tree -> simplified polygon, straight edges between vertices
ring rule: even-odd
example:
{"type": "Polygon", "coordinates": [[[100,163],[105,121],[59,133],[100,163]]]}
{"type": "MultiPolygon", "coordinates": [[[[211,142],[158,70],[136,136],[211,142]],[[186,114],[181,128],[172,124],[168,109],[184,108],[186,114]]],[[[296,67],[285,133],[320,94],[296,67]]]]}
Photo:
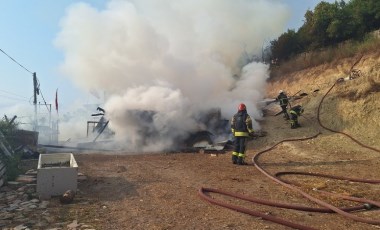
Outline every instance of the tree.
{"type": "Polygon", "coordinates": [[[348,2],[341,0],[333,3],[322,1],[314,8],[314,11],[306,10],[304,23],[297,31],[293,30],[289,30],[281,35],[276,39],[271,42],[271,51],[273,58],[277,58],[280,60],[285,60],[296,54],[328,46],[335,45],[343,41],[350,39],[362,39],[366,33],[380,28],[380,0],[352,0],[348,2]]]}
{"type": "MultiPolygon", "coordinates": [[[[339,9],[337,2],[331,4],[327,2],[321,1],[315,8],[313,16],[313,22],[312,26],[311,33],[314,39],[315,47],[323,47],[332,44],[334,40],[330,38],[337,36],[332,29],[329,37],[328,29],[330,25],[337,17],[339,9]]],[[[334,24],[339,25],[339,22],[334,24]]]]}
{"type": "Polygon", "coordinates": [[[354,25],[353,23],[352,16],[350,12],[346,6],[346,2],[342,1],[340,3],[336,2],[335,3],[334,5],[336,9],[335,16],[332,20],[327,28],[326,32],[328,37],[332,44],[338,43],[352,37],[354,25]]]}
{"type": "Polygon", "coordinates": [[[308,10],[307,10],[304,16],[305,18],[304,24],[301,26],[297,32],[298,34],[298,41],[301,48],[300,49],[301,52],[307,51],[311,49],[311,45],[313,42],[312,30],[313,26],[313,18],[314,14],[312,11],[308,10]]]}
{"type": "Polygon", "coordinates": [[[273,58],[278,58],[276,59],[283,60],[289,58],[289,57],[297,52],[300,48],[296,32],[293,30],[288,30],[287,32],[282,34],[278,39],[271,41],[271,51],[273,58]]]}
{"type": "Polygon", "coordinates": [[[353,0],[347,5],[348,11],[352,16],[353,23],[355,26],[353,36],[356,38],[360,38],[364,37],[365,32],[366,33],[380,28],[380,1],[376,0],[353,0]]]}

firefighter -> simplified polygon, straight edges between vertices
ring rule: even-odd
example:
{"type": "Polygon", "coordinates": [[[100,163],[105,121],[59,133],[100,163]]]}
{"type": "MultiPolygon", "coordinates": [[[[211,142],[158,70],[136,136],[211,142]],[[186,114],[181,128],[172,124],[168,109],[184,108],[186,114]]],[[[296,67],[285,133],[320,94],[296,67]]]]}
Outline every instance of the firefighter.
{"type": "Polygon", "coordinates": [[[278,101],[279,101],[280,106],[281,106],[284,119],[289,120],[289,116],[287,112],[287,107],[289,103],[288,97],[284,91],[280,89],[279,94],[276,99],[278,101]]]}
{"type": "Polygon", "coordinates": [[[291,125],[291,129],[294,129],[300,127],[299,123],[298,122],[298,116],[300,116],[304,111],[303,107],[301,105],[297,105],[297,106],[291,108],[290,111],[290,117],[291,125]]]}
{"type": "Polygon", "coordinates": [[[232,117],[231,122],[231,130],[234,136],[234,149],[232,153],[232,160],[233,164],[244,165],[246,164],[244,160],[245,156],[246,142],[248,138],[248,137],[253,135],[254,131],[252,127],[252,120],[250,116],[248,115],[245,104],[241,103],[238,107],[238,112],[232,117]]]}

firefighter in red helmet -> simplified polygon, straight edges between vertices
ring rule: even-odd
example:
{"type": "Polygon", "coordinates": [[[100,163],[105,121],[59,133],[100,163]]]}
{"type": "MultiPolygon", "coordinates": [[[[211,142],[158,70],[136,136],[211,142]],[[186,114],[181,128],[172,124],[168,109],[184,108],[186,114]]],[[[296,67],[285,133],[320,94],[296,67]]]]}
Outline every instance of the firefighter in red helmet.
{"type": "Polygon", "coordinates": [[[234,149],[232,153],[232,160],[233,164],[243,165],[246,164],[244,160],[245,156],[246,142],[248,137],[252,135],[253,135],[254,131],[252,127],[252,120],[250,116],[248,115],[245,104],[241,103],[238,107],[238,112],[232,117],[231,122],[231,130],[234,136],[234,149]]]}

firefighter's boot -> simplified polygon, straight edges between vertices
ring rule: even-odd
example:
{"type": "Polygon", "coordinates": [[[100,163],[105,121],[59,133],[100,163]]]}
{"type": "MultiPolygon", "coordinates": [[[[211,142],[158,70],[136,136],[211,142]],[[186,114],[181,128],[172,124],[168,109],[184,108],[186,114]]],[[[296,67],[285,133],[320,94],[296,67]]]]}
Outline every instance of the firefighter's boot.
{"type": "Polygon", "coordinates": [[[286,120],[290,120],[288,113],[285,113],[284,116],[285,121],[286,120]]]}
{"type": "Polygon", "coordinates": [[[237,164],[240,165],[246,165],[248,164],[244,161],[244,157],[238,157],[238,161],[237,164]]]}
{"type": "Polygon", "coordinates": [[[233,164],[237,164],[238,162],[238,156],[234,155],[232,155],[232,162],[233,164]]]}

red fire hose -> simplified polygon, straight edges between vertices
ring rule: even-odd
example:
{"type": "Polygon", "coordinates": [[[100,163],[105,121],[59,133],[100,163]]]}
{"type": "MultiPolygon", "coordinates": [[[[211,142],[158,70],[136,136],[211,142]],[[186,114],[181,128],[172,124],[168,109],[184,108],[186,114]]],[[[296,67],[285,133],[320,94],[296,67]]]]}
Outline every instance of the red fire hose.
{"type": "MultiPolygon", "coordinates": [[[[294,209],[303,211],[318,212],[324,212],[328,213],[335,212],[340,214],[346,217],[360,222],[377,225],[380,225],[380,220],[371,220],[354,215],[348,212],[372,208],[372,206],[380,207],[380,202],[372,200],[347,196],[320,191],[322,194],[340,197],[340,198],[357,202],[363,203],[363,205],[347,208],[339,208],[325,202],[310,195],[287,181],[280,179],[280,176],[288,174],[295,174],[330,178],[357,182],[379,184],[380,180],[373,180],[353,178],[334,176],[316,173],[296,172],[277,172],[274,176],[270,174],[259,165],[258,159],[262,154],[270,151],[280,144],[285,142],[300,141],[316,138],[320,133],[313,136],[304,138],[290,139],[283,140],[269,148],[258,153],[252,159],[256,168],[265,175],[276,182],[290,189],[299,193],[306,198],[325,208],[314,208],[289,204],[274,202],[245,196],[210,188],[200,188],[198,193],[201,198],[213,204],[217,205],[254,216],[283,225],[294,228],[304,230],[315,229],[310,227],[291,222],[286,220],[274,217],[261,212],[251,210],[216,200],[211,197],[206,193],[216,193],[260,204],[283,208],[294,209]]],[[[348,137],[353,141],[363,147],[380,153],[380,150],[363,144],[351,136],[345,133],[331,129],[323,125],[320,120],[320,112],[321,106],[325,98],[334,87],[338,81],[336,81],[323,97],[318,107],[317,118],[320,126],[329,131],[342,134],[348,137]]]]}

